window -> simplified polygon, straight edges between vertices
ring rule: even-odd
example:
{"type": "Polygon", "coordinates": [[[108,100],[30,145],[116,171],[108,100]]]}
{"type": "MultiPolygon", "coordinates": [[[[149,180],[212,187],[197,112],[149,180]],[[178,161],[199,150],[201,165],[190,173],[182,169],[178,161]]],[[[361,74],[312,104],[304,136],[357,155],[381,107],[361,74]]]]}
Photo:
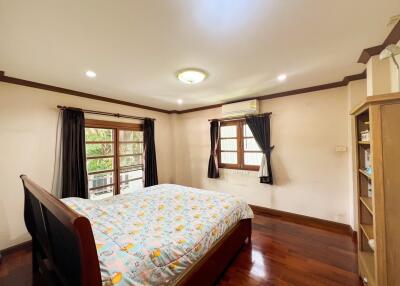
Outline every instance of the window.
{"type": "Polygon", "coordinates": [[[220,138],[218,150],[219,162],[219,167],[222,168],[252,170],[258,170],[262,159],[262,153],[256,142],[250,129],[244,120],[237,120],[235,121],[221,122],[220,131],[220,138]]]}
{"type": "Polygon", "coordinates": [[[143,186],[143,129],[142,125],[94,120],[86,120],[85,127],[86,155],[88,177],[89,199],[100,199],[112,196],[116,194],[123,194],[131,192],[143,186]]]}

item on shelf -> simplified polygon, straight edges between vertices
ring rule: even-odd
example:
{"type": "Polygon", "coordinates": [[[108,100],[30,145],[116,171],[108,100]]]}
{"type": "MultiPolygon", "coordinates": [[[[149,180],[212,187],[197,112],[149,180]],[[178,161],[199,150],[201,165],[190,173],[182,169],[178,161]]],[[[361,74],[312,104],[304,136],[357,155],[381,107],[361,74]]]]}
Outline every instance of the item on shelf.
{"type": "Polygon", "coordinates": [[[371,198],[372,198],[373,194],[372,196],[372,186],[370,182],[368,184],[368,197],[371,198]]]}
{"type": "Polygon", "coordinates": [[[371,153],[370,149],[366,149],[365,151],[364,149],[364,155],[365,167],[366,169],[370,167],[372,165],[371,162],[371,153]]]}
{"type": "Polygon", "coordinates": [[[361,140],[362,141],[369,141],[370,139],[370,135],[369,130],[364,130],[366,131],[362,131],[360,132],[361,140]]]}
{"type": "Polygon", "coordinates": [[[375,239],[369,239],[368,242],[369,247],[370,246],[372,250],[375,250],[375,239]]]}

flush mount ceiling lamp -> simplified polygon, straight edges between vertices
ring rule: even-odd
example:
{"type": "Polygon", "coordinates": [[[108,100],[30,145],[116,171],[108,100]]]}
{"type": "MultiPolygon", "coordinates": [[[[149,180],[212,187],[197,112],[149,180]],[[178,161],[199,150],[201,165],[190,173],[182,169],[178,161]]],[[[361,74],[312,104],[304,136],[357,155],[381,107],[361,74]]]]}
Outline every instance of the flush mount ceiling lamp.
{"type": "Polygon", "coordinates": [[[95,71],[89,70],[85,72],[85,75],[90,78],[95,78],[96,77],[96,73],[94,72],[95,71]]]}
{"type": "Polygon", "coordinates": [[[203,81],[207,77],[207,73],[203,70],[194,68],[186,68],[188,69],[184,69],[177,72],[177,78],[182,82],[186,84],[191,84],[191,85],[199,83],[203,81]]]}
{"type": "Polygon", "coordinates": [[[280,81],[285,81],[287,79],[287,75],[285,74],[281,74],[276,78],[280,81]]]}

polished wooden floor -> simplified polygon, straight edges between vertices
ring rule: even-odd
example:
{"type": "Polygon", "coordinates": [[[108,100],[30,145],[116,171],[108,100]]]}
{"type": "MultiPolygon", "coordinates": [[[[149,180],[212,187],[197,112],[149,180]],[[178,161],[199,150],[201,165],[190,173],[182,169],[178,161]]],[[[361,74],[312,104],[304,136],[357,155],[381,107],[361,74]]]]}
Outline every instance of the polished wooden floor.
{"type": "MultiPolygon", "coordinates": [[[[244,285],[249,286],[253,285],[312,286],[326,285],[331,286],[362,286],[357,275],[356,246],[351,237],[342,233],[338,233],[318,228],[294,223],[280,218],[256,215],[253,224],[253,233],[251,245],[246,245],[223,275],[218,285],[223,286],[244,285]]],[[[31,253],[29,248],[4,256],[0,268],[0,286],[18,286],[43,285],[40,281],[40,277],[35,277],[34,283],[31,271],[31,253]]]]}

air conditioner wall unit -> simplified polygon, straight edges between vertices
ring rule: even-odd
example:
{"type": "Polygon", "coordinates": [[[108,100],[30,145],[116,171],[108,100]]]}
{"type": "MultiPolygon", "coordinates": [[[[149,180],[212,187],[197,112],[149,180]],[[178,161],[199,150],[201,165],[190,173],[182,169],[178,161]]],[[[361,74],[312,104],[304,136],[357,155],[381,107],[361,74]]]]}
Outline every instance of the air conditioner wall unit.
{"type": "Polygon", "coordinates": [[[222,111],[223,117],[230,117],[243,116],[249,114],[258,114],[259,112],[259,101],[256,99],[252,100],[251,100],[234,103],[222,105],[222,111]]]}

